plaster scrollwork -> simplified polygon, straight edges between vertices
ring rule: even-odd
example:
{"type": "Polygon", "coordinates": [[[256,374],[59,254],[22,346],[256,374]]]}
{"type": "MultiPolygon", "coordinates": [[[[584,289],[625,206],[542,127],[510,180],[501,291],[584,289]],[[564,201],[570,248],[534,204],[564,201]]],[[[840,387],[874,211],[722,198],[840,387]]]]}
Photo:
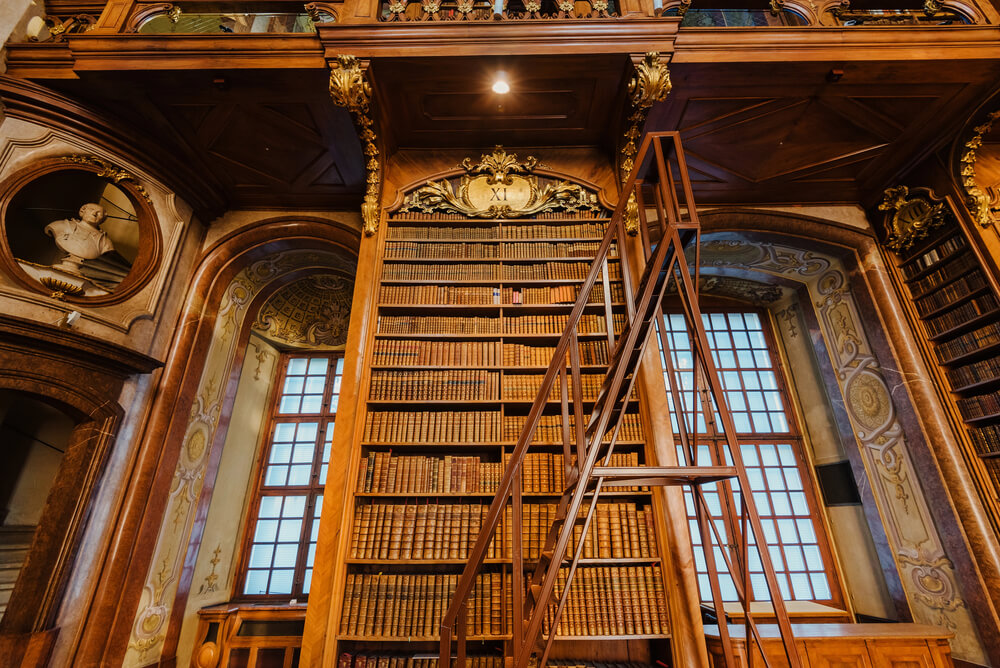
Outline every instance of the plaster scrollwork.
{"type": "Polygon", "coordinates": [[[702,259],[705,266],[756,272],[800,280],[807,288],[816,312],[847,413],[854,427],[855,435],[915,621],[943,626],[957,632],[953,644],[956,654],[965,660],[986,661],[969,608],[960,595],[955,567],[947,556],[908,449],[891,388],[869,344],[862,319],[838,261],[803,250],[771,244],[752,243],[741,240],[707,238],[702,245],[702,259]]]}
{"type": "MultiPolygon", "coordinates": [[[[168,496],[150,570],[143,588],[143,595],[135,620],[124,665],[128,668],[146,665],[164,640],[176,588],[183,566],[199,500],[204,484],[211,448],[221,416],[225,394],[225,379],[230,377],[238,339],[236,335],[255,296],[269,283],[289,273],[308,267],[324,268],[337,267],[346,272],[353,270],[353,261],[338,255],[313,251],[294,250],[275,254],[249,265],[234,278],[223,295],[203,373],[188,415],[188,422],[168,496]]],[[[217,562],[212,565],[223,571],[230,565],[217,562]]]]}

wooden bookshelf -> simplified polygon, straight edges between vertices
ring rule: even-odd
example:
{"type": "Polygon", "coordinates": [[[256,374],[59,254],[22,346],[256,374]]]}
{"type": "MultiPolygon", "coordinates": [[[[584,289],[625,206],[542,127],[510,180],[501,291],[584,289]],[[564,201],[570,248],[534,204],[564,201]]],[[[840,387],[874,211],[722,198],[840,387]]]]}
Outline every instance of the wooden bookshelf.
{"type": "Polygon", "coordinates": [[[994,486],[991,495],[995,500],[1000,492],[1000,299],[988,278],[987,271],[970,245],[964,231],[957,225],[939,233],[909,251],[899,255],[899,273],[911,297],[916,318],[922,323],[923,333],[931,348],[951,391],[955,406],[965,425],[976,456],[994,486]]]}
{"type": "MultiPolygon", "coordinates": [[[[352,532],[345,560],[346,576],[338,639],[338,657],[365,657],[368,665],[428,666],[437,628],[551,357],[609,219],[588,214],[487,221],[442,214],[391,215],[380,238],[376,316],[370,337],[357,471],[350,511],[352,532]]],[[[556,631],[566,657],[585,659],[595,643],[618,645],[621,657],[647,657],[671,638],[660,539],[649,488],[631,487],[602,494],[566,610],[556,631]]],[[[509,507],[485,562],[484,572],[469,607],[470,666],[498,667],[521,611],[512,611],[513,526],[509,507]]],[[[521,478],[526,502],[521,530],[526,569],[537,559],[564,487],[560,393],[554,392],[537,431],[521,478]]],[[[579,338],[585,408],[594,402],[608,362],[608,345],[625,324],[625,295],[618,255],[614,252],[588,301],[579,338]]],[[[636,393],[624,423],[612,465],[633,466],[645,462],[646,433],[636,393]]]]}

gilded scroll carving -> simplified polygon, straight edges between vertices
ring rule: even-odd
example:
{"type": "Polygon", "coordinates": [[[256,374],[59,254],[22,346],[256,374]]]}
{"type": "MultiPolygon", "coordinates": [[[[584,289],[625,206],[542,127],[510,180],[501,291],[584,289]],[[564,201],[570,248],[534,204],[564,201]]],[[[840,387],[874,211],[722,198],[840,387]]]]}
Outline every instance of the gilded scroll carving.
{"type": "MultiPolygon", "coordinates": [[[[621,158],[619,168],[621,182],[624,185],[632,171],[644,123],[649,110],[655,103],[664,100],[672,88],[669,71],[665,63],[661,62],[659,52],[647,52],[641,61],[635,63],[635,73],[629,84],[628,94],[632,108],[620,153],[621,158]]],[[[633,192],[629,197],[626,207],[625,218],[625,228],[630,235],[638,234],[639,218],[638,204],[633,192]]]]}
{"type": "Polygon", "coordinates": [[[457,213],[467,217],[484,218],[518,218],[556,210],[571,212],[600,210],[596,195],[586,191],[582,186],[565,181],[540,185],[537,177],[532,172],[537,164],[537,158],[529,157],[523,162],[518,161],[516,154],[509,154],[498,145],[492,153],[482,155],[478,164],[467,158],[461,164],[466,173],[461,176],[457,191],[449,180],[429,181],[406,197],[400,211],[457,213]]]}
{"type": "Polygon", "coordinates": [[[923,239],[927,238],[930,232],[944,225],[945,221],[944,203],[935,203],[922,196],[910,196],[907,186],[898,186],[886,190],[878,209],[890,212],[887,224],[887,236],[884,245],[897,252],[904,252],[923,239]]]}
{"type": "Polygon", "coordinates": [[[1000,194],[994,189],[994,193],[989,193],[982,188],[977,180],[976,167],[978,156],[977,152],[982,146],[984,137],[988,136],[992,130],[993,124],[1000,116],[1000,110],[988,115],[984,123],[975,127],[973,137],[963,145],[965,150],[960,159],[960,172],[963,186],[966,191],[966,202],[973,217],[981,226],[986,227],[995,223],[997,218],[1000,214],[1000,194]]]}
{"type": "Polygon", "coordinates": [[[381,191],[381,164],[374,124],[371,114],[371,88],[366,76],[365,69],[356,57],[349,55],[339,55],[331,66],[329,89],[331,98],[335,105],[343,107],[351,113],[358,131],[365,159],[366,173],[366,183],[364,199],[361,209],[364,233],[370,237],[377,231],[380,214],[379,209],[379,198],[381,191]]]}

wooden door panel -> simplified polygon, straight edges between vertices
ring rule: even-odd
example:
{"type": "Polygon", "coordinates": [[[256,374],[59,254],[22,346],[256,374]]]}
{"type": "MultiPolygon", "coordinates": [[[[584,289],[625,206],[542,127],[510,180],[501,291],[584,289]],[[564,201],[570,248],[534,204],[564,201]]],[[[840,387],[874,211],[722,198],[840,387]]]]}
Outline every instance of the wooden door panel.
{"type": "Polygon", "coordinates": [[[873,668],[867,646],[863,640],[849,640],[842,638],[832,638],[820,640],[812,640],[806,641],[807,651],[810,658],[810,668],[873,668]]]}

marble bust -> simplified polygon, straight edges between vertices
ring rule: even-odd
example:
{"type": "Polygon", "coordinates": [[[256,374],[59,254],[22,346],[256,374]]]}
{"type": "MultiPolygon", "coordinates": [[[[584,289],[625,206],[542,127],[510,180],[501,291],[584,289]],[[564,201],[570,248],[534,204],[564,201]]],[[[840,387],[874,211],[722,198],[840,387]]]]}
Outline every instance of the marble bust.
{"type": "Polygon", "coordinates": [[[106,253],[114,251],[114,247],[107,235],[100,227],[107,214],[103,206],[95,203],[86,203],[79,210],[79,219],[73,218],[55,221],[45,226],[45,233],[52,237],[57,247],[67,255],[58,264],[53,264],[51,268],[78,273],[83,261],[95,259],[106,253]]]}

